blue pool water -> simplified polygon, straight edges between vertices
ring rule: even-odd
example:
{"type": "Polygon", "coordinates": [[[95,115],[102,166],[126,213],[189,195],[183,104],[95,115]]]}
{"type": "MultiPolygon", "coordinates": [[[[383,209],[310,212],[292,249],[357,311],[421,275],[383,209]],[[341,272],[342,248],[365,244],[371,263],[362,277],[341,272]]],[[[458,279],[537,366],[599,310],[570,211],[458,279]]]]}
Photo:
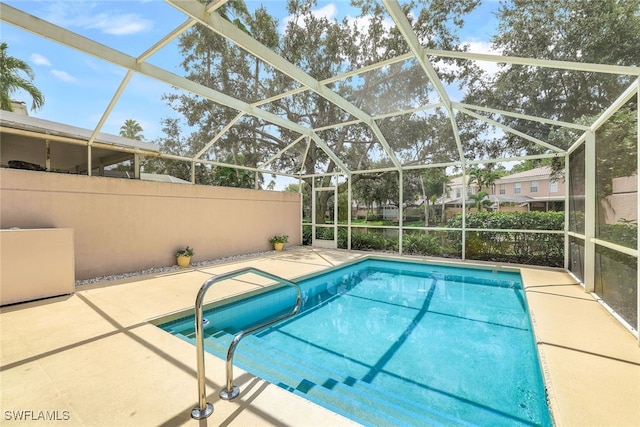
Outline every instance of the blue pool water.
{"type": "MultiPolygon", "coordinates": [[[[299,282],[303,293],[303,309],[297,316],[243,339],[236,351],[234,361],[236,365],[279,386],[366,425],[384,426],[415,425],[479,425],[483,426],[552,425],[520,276],[516,273],[380,260],[367,260],[299,282]]],[[[205,331],[205,349],[224,359],[233,335],[242,329],[290,310],[295,300],[295,291],[289,286],[206,311],[204,316],[210,321],[205,331]]],[[[164,329],[190,342],[194,342],[193,316],[161,325],[164,329]]]]}

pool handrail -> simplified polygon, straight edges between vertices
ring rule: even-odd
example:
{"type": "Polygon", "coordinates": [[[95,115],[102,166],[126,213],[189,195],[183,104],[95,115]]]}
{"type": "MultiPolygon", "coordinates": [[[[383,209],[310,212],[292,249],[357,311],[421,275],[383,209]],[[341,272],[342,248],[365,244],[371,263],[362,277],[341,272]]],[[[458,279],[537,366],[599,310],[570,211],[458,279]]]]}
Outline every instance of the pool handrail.
{"type": "Polygon", "coordinates": [[[294,282],[253,267],[247,267],[230,272],[212,276],[204,282],[197,294],[195,304],[195,331],[197,359],[198,405],[191,410],[191,417],[195,419],[204,419],[211,415],[214,409],[213,404],[206,400],[204,349],[203,300],[207,291],[213,284],[251,272],[280,283],[295,287],[297,294],[295,306],[291,312],[240,332],[236,334],[227,352],[226,369],[227,380],[225,389],[220,391],[220,397],[227,400],[236,397],[239,393],[239,388],[232,385],[233,375],[233,355],[238,344],[243,337],[275,323],[297,314],[301,306],[302,297],[299,285],[294,282]]]}

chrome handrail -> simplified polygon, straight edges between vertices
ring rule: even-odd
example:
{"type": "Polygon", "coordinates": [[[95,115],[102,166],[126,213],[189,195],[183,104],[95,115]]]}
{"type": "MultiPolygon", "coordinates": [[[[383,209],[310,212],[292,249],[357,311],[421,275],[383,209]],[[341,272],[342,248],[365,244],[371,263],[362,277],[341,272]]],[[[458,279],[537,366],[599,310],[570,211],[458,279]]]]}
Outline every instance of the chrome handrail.
{"type": "Polygon", "coordinates": [[[203,301],[206,293],[210,286],[220,281],[233,278],[251,272],[272,280],[292,286],[296,289],[297,294],[295,307],[291,312],[269,321],[242,331],[235,335],[227,353],[226,368],[227,381],[226,388],[220,391],[220,397],[224,399],[231,399],[239,395],[239,388],[232,385],[233,367],[233,357],[236,347],[244,336],[294,315],[299,311],[302,299],[300,289],[297,283],[285,279],[253,267],[247,267],[231,272],[213,276],[204,282],[197,294],[195,304],[195,326],[196,340],[198,396],[199,394],[198,406],[193,408],[190,416],[195,419],[202,419],[211,415],[214,409],[213,404],[206,401],[204,350],[203,301]]]}

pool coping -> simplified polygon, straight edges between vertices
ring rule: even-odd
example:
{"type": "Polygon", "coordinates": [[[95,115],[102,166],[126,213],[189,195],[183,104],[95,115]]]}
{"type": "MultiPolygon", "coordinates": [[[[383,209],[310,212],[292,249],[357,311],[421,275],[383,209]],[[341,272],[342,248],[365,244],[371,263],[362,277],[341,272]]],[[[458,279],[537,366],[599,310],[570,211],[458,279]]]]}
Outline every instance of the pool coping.
{"type": "MultiPolygon", "coordinates": [[[[197,291],[206,277],[252,264],[288,279],[302,277],[338,265],[376,255],[354,251],[301,248],[281,253],[157,275],[143,276],[107,283],[77,287],[74,295],[2,307],[0,314],[0,394],[3,411],[46,409],[68,411],[70,418],[65,425],[203,425],[189,417],[190,410],[197,401],[193,346],[157,328],[150,320],[161,314],[179,311],[191,306],[197,291]]],[[[588,293],[562,270],[418,257],[402,257],[383,253],[382,258],[459,264],[467,267],[520,269],[546,383],[553,418],[557,426],[602,425],[633,426],[640,418],[640,349],[635,338],[625,329],[588,293]]],[[[207,392],[217,408],[204,425],[318,425],[353,426],[353,422],[238,369],[238,381],[245,391],[236,401],[222,402],[217,399],[218,386],[224,383],[224,362],[214,356],[207,356],[207,392]]],[[[239,288],[227,287],[219,292],[236,293],[239,288]]]]}

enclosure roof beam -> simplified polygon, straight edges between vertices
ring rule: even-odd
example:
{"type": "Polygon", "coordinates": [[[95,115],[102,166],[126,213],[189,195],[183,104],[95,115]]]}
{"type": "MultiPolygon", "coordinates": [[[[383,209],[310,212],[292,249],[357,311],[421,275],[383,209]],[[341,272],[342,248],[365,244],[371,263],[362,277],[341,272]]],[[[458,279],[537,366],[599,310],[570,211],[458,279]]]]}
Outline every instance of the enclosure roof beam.
{"type": "Polygon", "coordinates": [[[304,138],[305,138],[305,135],[302,135],[296,139],[291,143],[264,162],[264,163],[259,167],[264,168],[270,164],[270,163],[279,158],[287,151],[295,145],[304,138]]]}
{"type": "Polygon", "coordinates": [[[528,140],[544,147],[555,152],[560,153],[565,153],[562,149],[545,142],[537,138],[533,137],[509,127],[498,122],[471,111],[464,108],[460,108],[459,111],[470,116],[506,131],[522,138],[528,140]]]}
{"type": "Polygon", "coordinates": [[[196,20],[189,18],[188,19],[166,35],[152,46],[137,58],[138,62],[142,62],[149,58],[149,57],[168,44],[177,37],[190,28],[196,24],[196,20]]]}
{"type": "MultiPolygon", "coordinates": [[[[392,64],[413,58],[413,54],[409,53],[383,61],[350,71],[343,74],[325,79],[319,82],[321,85],[325,86],[331,83],[345,79],[349,77],[358,75],[368,71],[380,68],[384,66],[392,64]]],[[[301,87],[284,92],[263,100],[256,102],[250,105],[257,106],[267,104],[280,99],[310,90],[308,87],[302,86],[301,87]]],[[[358,121],[362,123],[362,120],[358,121]]]]}
{"type": "Polygon", "coordinates": [[[299,124],[266,111],[254,107],[242,101],[167,71],[161,68],[148,63],[139,63],[136,58],[45,21],[0,2],[0,20],[25,30],[67,46],[87,54],[160,81],[203,97],[214,102],[259,118],[282,127],[301,134],[308,134],[312,130],[299,124]]]}
{"type": "Polygon", "coordinates": [[[441,103],[437,103],[435,104],[430,104],[422,106],[409,109],[401,110],[394,112],[387,113],[374,116],[374,119],[377,120],[403,115],[435,109],[445,106],[441,103]]]}
{"type": "Polygon", "coordinates": [[[134,73],[132,70],[128,70],[126,74],[115,93],[92,133],[88,141],[88,145],[92,145],[95,139],[99,133],[102,127],[111,113],[122,93],[129,82],[134,73]]]}
{"type": "Polygon", "coordinates": [[[307,142],[305,151],[303,156],[301,160],[300,169],[299,174],[302,174],[304,171],[304,166],[310,149],[311,143],[311,137],[309,136],[307,136],[307,142]]]}
{"type": "Polygon", "coordinates": [[[347,176],[351,176],[351,172],[341,160],[337,156],[334,151],[329,148],[326,144],[315,132],[311,132],[309,136],[313,139],[316,144],[322,149],[347,176]]]}
{"type": "Polygon", "coordinates": [[[205,6],[195,1],[189,2],[174,0],[165,0],[177,9],[191,17],[221,36],[229,40],[247,52],[263,61],[303,85],[348,113],[360,119],[371,127],[374,133],[397,168],[402,167],[387,142],[375,123],[369,115],[345,99],[322,84],[317,80],[287,60],[259,42],[216,13],[207,13],[205,6]]]}
{"type": "Polygon", "coordinates": [[[353,76],[357,76],[366,72],[378,69],[383,67],[414,58],[414,54],[410,53],[399,55],[399,56],[378,62],[359,68],[355,69],[339,75],[325,79],[319,82],[323,85],[325,85],[348,78],[353,76]]]}
{"type": "Polygon", "coordinates": [[[594,132],[621,107],[640,91],[640,79],[637,79],[594,121],[588,130],[579,137],[571,146],[567,151],[570,154],[574,152],[585,140],[589,131],[594,132]]]}
{"type": "Polygon", "coordinates": [[[217,10],[226,4],[229,0],[211,0],[206,6],[206,10],[208,14],[217,10]]]}
{"type": "Polygon", "coordinates": [[[437,74],[433,66],[428,59],[410,23],[404,13],[401,7],[396,0],[383,0],[384,5],[394,21],[398,29],[403,36],[413,54],[422,67],[429,80],[433,85],[440,98],[441,101],[448,112],[454,136],[459,153],[460,159],[464,166],[465,158],[453,109],[452,109],[450,97],[447,92],[437,74]]]}
{"type": "Polygon", "coordinates": [[[517,156],[502,158],[481,159],[479,160],[468,161],[468,165],[481,165],[489,163],[496,163],[527,160],[542,159],[557,158],[562,157],[566,154],[564,153],[553,152],[555,153],[547,153],[532,155],[517,156]]]}
{"type": "Polygon", "coordinates": [[[342,122],[330,125],[319,127],[312,129],[316,132],[343,127],[345,126],[349,126],[363,123],[363,121],[359,119],[355,119],[357,120],[346,121],[348,122],[342,122]]]}
{"type": "MultiPolygon", "coordinates": [[[[156,52],[181,34],[196,23],[194,19],[188,19],[168,34],[137,58],[137,62],[141,63],[156,52]]],[[[129,69],[127,73],[103,114],[100,120],[96,126],[92,135],[88,142],[90,146],[93,142],[93,141],[101,129],[114,108],[116,103],[133,75],[133,70],[129,69]]]]}
{"type": "Polygon", "coordinates": [[[638,93],[640,83],[640,79],[636,79],[607,109],[602,113],[598,119],[591,125],[590,130],[594,132],[609,118],[620,108],[638,93]]]}
{"type": "Polygon", "coordinates": [[[425,53],[432,56],[481,61],[519,65],[531,66],[556,69],[578,71],[626,75],[640,76],[640,67],[577,62],[568,61],[552,60],[530,58],[492,54],[486,54],[467,52],[447,51],[432,49],[424,49],[425,53]]]}
{"type": "MultiPolygon", "coordinates": [[[[442,102],[435,104],[431,104],[419,107],[382,114],[374,116],[373,115],[373,119],[377,121],[382,119],[410,114],[416,112],[420,112],[438,108],[443,106],[442,102]]],[[[337,123],[312,129],[317,132],[320,131],[337,128],[350,125],[358,124],[364,121],[357,119],[352,121],[337,123]]]]}
{"type": "Polygon", "coordinates": [[[469,110],[474,110],[497,114],[509,117],[518,118],[550,125],[575,129],[578,130],[588,130],[589,126],[555,120],[542,118],[534,116],[512,112],[502,110],[463,103],[453,102],[453,107],[459,109],[463,108],[469,110]]]}
{"type": "Polygon", "coordinates": [[[245,115],[243,112],[241,112],[237,115],[217,134],[193,157],[194,161],[198,159],[207,151],[236,123],[245,115]]]}

